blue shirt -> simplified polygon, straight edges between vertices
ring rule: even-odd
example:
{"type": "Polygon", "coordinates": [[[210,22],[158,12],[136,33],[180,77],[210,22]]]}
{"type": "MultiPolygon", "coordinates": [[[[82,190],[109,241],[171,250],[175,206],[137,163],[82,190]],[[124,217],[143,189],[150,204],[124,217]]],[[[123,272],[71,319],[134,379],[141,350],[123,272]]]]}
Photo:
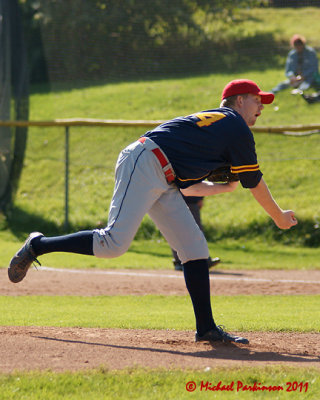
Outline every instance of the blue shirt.
{"type": "Polygon", "coordinates": [[[318,72],[318,59],[315,50],[309,46],[305,46],[304,50],[299,54],[297,50],[293,49],[289,52],[287,57],[286,64],[285,73],[288,78],[295,76],[299,74],[303,76],[303,77],[308,83],[312,84],[315,77],[318,72]],[[299,66],[299,56],[301,56],[301,61],[303,62],[299,66]]]}
{"type": "Polygon", "coordinates": [[[176,174],[176,183],[178,187],[185,188],[206,179],[214,169],[227,165],[231,165],[231,171],[239,174],[240,181],[243,187],[252,188],[258,184],[262,176],[257,160],[253,135],[242,116],[233,109],[224,107],[200,112],[184,117],[179,117],[164,123],[143,135],[150,138],[163,150],[170,162],[176,174]]]}

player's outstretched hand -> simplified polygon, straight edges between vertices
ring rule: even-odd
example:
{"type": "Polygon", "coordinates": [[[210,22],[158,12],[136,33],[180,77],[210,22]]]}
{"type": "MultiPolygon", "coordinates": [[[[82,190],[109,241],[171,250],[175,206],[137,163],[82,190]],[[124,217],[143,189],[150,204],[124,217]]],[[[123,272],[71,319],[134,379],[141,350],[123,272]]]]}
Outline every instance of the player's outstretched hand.
{"type": "Polygon", "coordinates": [[[282,212],[279,216],[278,218],[274,219],[275,224],[281,229],[289,229],[293,226],[297,225],[298,222],[296,218],[295,217],[294,212],[291,210],[282,210],[282,212]]]}

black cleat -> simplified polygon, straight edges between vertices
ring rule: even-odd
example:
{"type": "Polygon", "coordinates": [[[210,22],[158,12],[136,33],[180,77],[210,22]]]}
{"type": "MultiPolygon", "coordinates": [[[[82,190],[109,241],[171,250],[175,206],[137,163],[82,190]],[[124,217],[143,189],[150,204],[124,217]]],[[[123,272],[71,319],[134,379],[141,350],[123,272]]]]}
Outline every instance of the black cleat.
{"type": "Polygon", "coordinates": [[[232,342],[244,344],[248,344],[249,340],[245,338],[238,336],[233,335],[224,331],[221,326],[217,326],[217,327],[209,331],[202,336],[199,336],[197,332],[195,335],[195,342],[206,341],[210,342],[214,342],[219,341],[227,343],[232,342]]]}
{"type": "Polygon", "coordinates": [[[37,238],[35,237],[43,236],[43,233],[38,232],[31,233],[22,247],[15,255],[11,260],[10,265],[8,269],[8,275],[11,282],[17,283],[23,280],[26,275],[28,270],[32,263],[37,262],[40,266],[40,262],[37,259],[31,244],[32,239],[37,238]]]}
{"type": "Polygon", "coordinates": [[[315,94],[308,95],[302,94],[302,96],[306,102],[307,101],[310,104],[312,104],[320,101],[320,94],[318,93],[313,93],[315,94]]]}
{"type": "Polygon", "coordinates": [[[218,257],[213,258],[209,257],[208,260],[208,265],[209,269],[215,266],[221,262],[220,258],[218,257]]]}
{"type": "Polygon", "coordinates": [[[177,271],[183,271],[183,266],[181,262],[179,261],[173,261],[174,269],[177,271]]]}

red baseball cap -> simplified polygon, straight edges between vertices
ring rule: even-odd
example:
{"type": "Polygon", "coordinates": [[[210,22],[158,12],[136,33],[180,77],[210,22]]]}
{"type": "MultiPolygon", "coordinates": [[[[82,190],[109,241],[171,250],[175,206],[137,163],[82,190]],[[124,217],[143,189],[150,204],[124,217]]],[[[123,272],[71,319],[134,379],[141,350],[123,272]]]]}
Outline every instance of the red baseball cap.
{"type": "Polygon", "coordinates": [[[237,79],[239,80],[234,80],[228,83],[223,90],[222,95],[222,100],[231,96],[244,94],[248,94],[248,93],[261,96],[261,103],[266,104],[271,104],[274,99],[274,94],[269,92],[264,92],[260,89],[256,83],[250,80],[244,79],[237,79]]]}

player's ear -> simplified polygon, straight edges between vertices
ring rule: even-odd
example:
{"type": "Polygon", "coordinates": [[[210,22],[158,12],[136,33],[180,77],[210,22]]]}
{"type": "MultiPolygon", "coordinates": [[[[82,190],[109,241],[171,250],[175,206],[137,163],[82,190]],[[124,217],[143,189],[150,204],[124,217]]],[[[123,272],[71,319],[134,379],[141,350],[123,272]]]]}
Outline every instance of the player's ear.
{"type": "Polygon", "coordinates": [[[239,107],[241,107],[243,104],[244,99],[242,95],[238,95],[236,99],[236,105],[239,107]]]}

